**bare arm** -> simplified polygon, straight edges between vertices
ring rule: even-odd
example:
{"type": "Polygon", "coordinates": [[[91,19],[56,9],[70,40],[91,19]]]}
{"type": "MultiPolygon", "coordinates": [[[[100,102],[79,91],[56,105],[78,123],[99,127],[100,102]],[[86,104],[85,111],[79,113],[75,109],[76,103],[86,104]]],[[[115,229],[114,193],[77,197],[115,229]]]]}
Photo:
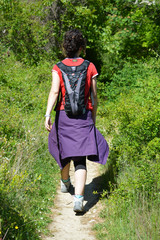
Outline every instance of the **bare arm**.
{"type": "MultiPolygon", "coordinates": [[[[52,84],[48,99],[46,114],[46,115],[50,115],[54,105],[55,105],[59,94],[60,83],[60,79],[57,73],[55,72],[53,72],[52,75],[52,84]]],[[[47,116],[46,119],[45,124],[45,128],[49,131],[51,131],[52,127],[50,116],[47,116]]]]}
{"type": "Polygon", "coordinates": [[[96,119],[97,105],[97,83],[96,78],[95,76],[92,80],[91,88],[93,96],[94,102],[93,111],[92,112],[92,116],[94,124],[96,124],[96,119]]]}

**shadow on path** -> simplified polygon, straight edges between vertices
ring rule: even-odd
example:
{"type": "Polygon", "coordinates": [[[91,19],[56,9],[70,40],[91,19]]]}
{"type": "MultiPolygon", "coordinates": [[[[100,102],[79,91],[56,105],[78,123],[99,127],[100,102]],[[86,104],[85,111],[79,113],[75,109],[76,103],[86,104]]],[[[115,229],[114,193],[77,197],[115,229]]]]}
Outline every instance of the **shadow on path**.
{"type": "MultiPolygon", "coordinates": [[[[91,209],[99,200],[103,191],[108,189],[108,182],[106,182],[104,183],[105,178],[105,174],[101,174],[103,175],[93,178],[92,182],[89,182],[91,183],[85,185],[84,201],[86,202],[84,206],[84,212],[82,213],[78,213],[75,215],[83,215],[91,209]],[[105,184],[105,188],[104,186],[105,184]]],[[[74,187],[75,186],[71,185],[69,191],[70,194],[73,195],[74,195],[74,187]]]]}
{"type": "MultiPolygon", "coordinates": [[[[101,196],[101,195],[104,191],[108,191],[108,195],[110,191],[110,184],[116,184],[116,173],[114,165],[110,164],[111,165],[108,165],[105,172],[98,176],[92,179],[92,181],[88,184],[85,185],[84,202],[84,212],[82,213],[78,213],[75,215],[84,215],[100,200],[101,196]]],[[[74,187],[72,184],[68,192],[72,195],[74,195],[74,187]]]]}

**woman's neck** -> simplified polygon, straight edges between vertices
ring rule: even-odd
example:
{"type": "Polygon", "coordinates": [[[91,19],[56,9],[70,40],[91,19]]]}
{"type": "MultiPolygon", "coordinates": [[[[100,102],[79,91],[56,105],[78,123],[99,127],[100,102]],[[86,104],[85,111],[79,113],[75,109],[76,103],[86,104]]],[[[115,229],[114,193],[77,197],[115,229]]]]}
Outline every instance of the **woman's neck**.
{"type": "Polygon", "coordinates": [[[80,58],[79,55],[75,55],[74,57],[66,57],[72,59],[76,58],[80,58]]]}
{"type": "Polygon", "coordinates": [[[80,48],[73,58],[79,58],[82,50],[80,49],[82,48],[80,48]]]}

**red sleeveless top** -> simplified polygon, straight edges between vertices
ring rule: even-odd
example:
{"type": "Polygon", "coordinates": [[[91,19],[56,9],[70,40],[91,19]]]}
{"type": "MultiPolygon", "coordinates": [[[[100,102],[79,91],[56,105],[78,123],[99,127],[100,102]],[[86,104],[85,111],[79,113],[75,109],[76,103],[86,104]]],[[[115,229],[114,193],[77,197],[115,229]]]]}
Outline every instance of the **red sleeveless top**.
{"type": "MultiPolygon", "coordinates": [[[[94,64],[90,62],[89,66],[88,66],[86,82],[85,89],[85,99],[89,98],[88,99],[86,107],[89,110],[93,110],[93,108],[90,95],[90,90],[92,78],[96,77],[98,74],[96,68],[94,64]]],[[[61,98],[59,102],[56,110],[64,110],[65,98],[65,89],[64,82],[62,76],[62,74],[60,70],[57,65],[54,65],[53,69],[51,70],[57,72],[60,78],[60,86],[61,98]]],[[[61,62],[68,66],[78,66],[82,64],[84,60],[83,58],[66,58],[61,62]]]]}

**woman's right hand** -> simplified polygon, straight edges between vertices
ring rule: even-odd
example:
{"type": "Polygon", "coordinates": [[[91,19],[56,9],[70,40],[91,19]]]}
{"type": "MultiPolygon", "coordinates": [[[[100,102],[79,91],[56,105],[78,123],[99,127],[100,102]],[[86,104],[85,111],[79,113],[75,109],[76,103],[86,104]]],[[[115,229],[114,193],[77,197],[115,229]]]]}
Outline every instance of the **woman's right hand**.
{"type": "Polygon", "coordinates": [[[52,128],[51,118],[50,117],[46,117],[45,124],[46,131],[47,130],[50,132],[52,128]]]}

